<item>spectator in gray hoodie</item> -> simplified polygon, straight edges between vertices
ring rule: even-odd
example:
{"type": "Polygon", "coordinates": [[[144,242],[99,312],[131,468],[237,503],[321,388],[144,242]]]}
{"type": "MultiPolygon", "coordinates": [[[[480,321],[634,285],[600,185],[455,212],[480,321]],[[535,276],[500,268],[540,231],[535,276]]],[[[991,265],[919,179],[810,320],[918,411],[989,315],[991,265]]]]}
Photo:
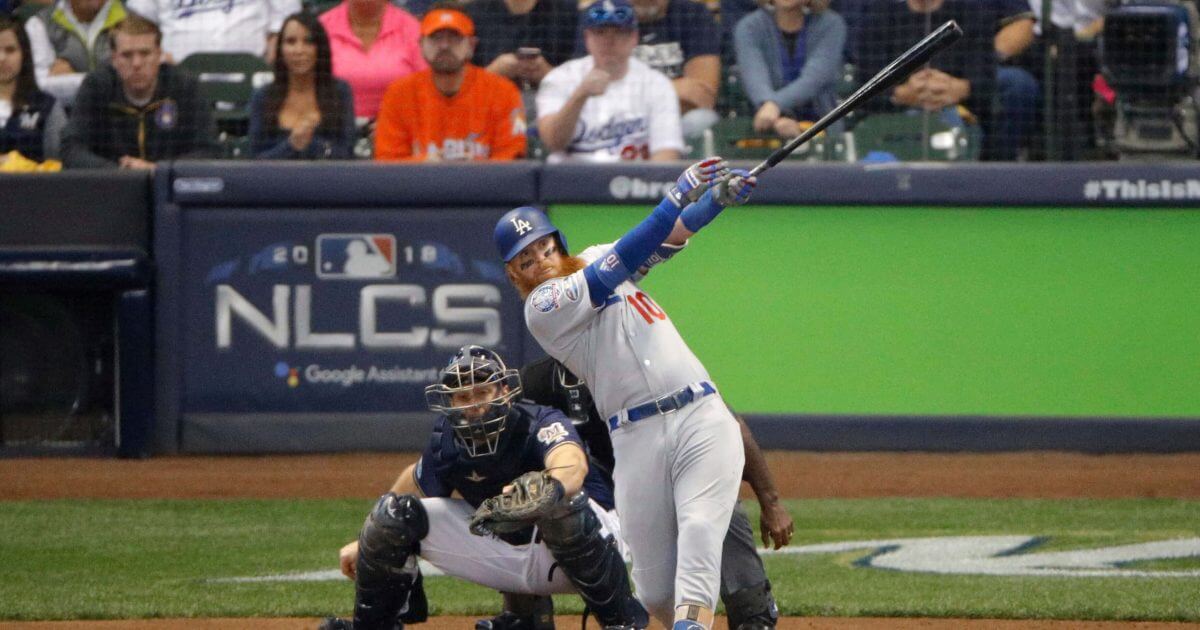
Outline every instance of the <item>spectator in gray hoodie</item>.
{"type": "Polygon", "coordinates": [[[798,120],[816,120],[836,105],[836,88],[842,72],[846,29],[845,21],[836,13],[823,7],[828,3],[811,0],[773,0],[767,5],[742,18],[735,27],[734,40],[738,69],[743,89],[755,108],[754,127],[757,132],[792,136],[799,133],[798,120]]]}

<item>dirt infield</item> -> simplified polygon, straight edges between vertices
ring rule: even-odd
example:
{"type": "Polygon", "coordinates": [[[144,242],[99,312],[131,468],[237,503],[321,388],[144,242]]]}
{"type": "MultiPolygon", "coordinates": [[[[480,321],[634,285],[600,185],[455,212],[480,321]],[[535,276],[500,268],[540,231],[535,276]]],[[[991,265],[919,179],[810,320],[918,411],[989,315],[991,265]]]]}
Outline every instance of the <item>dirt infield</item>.
{"type": "MultiPolygon", "coordinates": [[[[790,498],[915,497],[942,496],[951,497],[1094,498],[1149,497],[1200,498],[1200,454],[1091,456],[1069,453],[953,454],[798,453],[777,451],[766,454],[781,496],[790,498]]],[[[168,457],[140,460],[81,458],[0,459],[0,500],[87,498],[374,498],[390,485],[396,474],[415,459],[415,454],[340,454],[269,457],[168,457]]],[[[1094,630],[1121,629],[1168,630],[1200,628],[1200,624],[1174,623],[932,619],[788,618],[780,620],[780,630],[898,629],[903,630],[1094,630]]],[[[315,629],[316,619],[174,619],[162,620],[13,623],[0,622],[0,630],[131,630],[244,628],[250,630],[315,629]]],[[[416,627],[431,630],[472,628],[474,619],[441,617],[416,627]]],[[[557,625],[562,628],[576,627],[578,617],[563,617],[557,625]]]]}
{"type": "MultiPolygon", "coordinates": [[[[1091,455],[1039,452],[1006,454],[856,453],[804,453],[773,450],[766,455],[782,498],[922,497],[935,496],[959,497],[1042,498],[1200,497],[1200,453],[1165,455],[1091,455]]],[[[305,498],[376,497],[389,487],[398,472],[415,460],[416,454],[341,454],[276,457],[244,456],[206,457],[169,457],[135,460],[88,458],[54,459],[0,459],[0,500],[71,498],[305,498]]]]}
{"type": "MultiPolygon", "coordinates": [[[[1200,627],[1196,624],[1137,622],[1104,622],[937,619],[851,618],[786,618],[780,620],[778,630],[1178,630],[1200,627]]],[[[69,622],[44,622],[21,624],[0,624],[3,630],[182,630],[226,630],[231,628],[255,630],[314,630],[321,620],[315,618],[271,619],[243,619],[199,619],[69,622]]],[[[432,618],[429,622],[412,627],[421,630],[461,630],[474,627],[475,618],[447,616],[432,618]]],[[[576,628],[580,618],[571,616],[556,616],[556,628],[576,628]]],[[[718,620],[713,630],[728,630],[723,618],[718,620]]],[[[588,628],[597,628],[594,622],[588,628]]]]}

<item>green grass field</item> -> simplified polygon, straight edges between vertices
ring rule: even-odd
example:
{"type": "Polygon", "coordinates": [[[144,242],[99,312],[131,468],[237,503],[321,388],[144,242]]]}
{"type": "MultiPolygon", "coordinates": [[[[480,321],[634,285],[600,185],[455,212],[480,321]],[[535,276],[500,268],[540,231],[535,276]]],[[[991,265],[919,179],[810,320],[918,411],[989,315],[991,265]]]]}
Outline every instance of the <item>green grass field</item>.
{"type": "MultiPolygon", "coordinates": [[[[337,548],[355,535],[370,504],[361,500],[72,500],[0,503],[0,618],[20,620],[91,618],[254,616],[315,616],[349,612],[354,595],[349,581],[226,583],[213,580],[335,569],[337,548]]],[[[1181,620],[1200,621],[1200,577],[1133,578],[1125,577],[1026,577],[913,573],[860,566],[872,550],[767,557],[766,564],[784,615],[1181,620]]],[[[1200,502],[1168,499],[1060,500],[871,499],[788,501],[798,529],[793,545],[916,537],[1025,534],[1044,538],[1042,544],[1026,553],[1087,549],[1200,536],[1200,502]]],[[[499,596],[456,580],[435,577],[426,581],[434,614],[495,614],[499,596]]],[[[1192,557],[1142,560],[1129,565],[1144,570],[1197,572],[1200,568],[1200,553],[1192,557]]],[[[577,598],[558,597],[559,611],[580,611],[577,598]]]]}

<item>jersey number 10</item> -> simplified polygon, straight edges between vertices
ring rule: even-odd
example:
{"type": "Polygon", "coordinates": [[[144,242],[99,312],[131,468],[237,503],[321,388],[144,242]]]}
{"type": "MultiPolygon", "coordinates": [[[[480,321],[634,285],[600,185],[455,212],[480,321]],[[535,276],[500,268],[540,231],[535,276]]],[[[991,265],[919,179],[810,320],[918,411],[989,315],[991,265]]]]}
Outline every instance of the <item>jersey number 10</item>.
{"type": "Polygon", "coordinates": [[[648,324],[653,324],[655,320],[666,320],[667,317],[665,313],[649,296],[639,290],[634,294],[625,296],[627,300],[634,309],[645,319],[648,324]]]}

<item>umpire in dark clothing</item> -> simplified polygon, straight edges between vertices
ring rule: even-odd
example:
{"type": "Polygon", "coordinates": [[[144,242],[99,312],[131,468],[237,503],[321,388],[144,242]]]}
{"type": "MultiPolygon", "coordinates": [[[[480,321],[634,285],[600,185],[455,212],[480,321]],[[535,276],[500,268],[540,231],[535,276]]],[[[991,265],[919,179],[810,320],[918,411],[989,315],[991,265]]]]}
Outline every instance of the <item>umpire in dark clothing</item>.
{"type": "Polygon", "coordinates": [[[112,29],[112,65],[90,73],[80,88],[63,141],[63,163],[68,168],[118,168],[151,170],[161,160],[217,157],[209,106],[200,95],[195,80],[172,66],[162,64],[161,33],[156,25],[132,14],[112,29]]]}

